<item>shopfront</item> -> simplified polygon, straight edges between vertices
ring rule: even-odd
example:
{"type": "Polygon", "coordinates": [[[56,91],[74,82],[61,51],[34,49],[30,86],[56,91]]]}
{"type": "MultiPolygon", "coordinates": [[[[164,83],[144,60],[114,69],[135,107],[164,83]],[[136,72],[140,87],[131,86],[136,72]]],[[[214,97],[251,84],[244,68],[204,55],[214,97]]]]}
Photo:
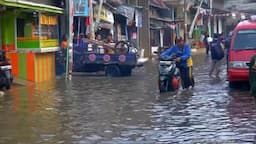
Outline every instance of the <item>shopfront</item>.
{"type": "Polygon", "coordinates": [[[0,24],[2,29],[0,34],[1,38],[1,45],[3,50],[7,51],[7,57],[10,58],[13,69],[13,75],[19,78],[31,81],[36,82],[50,81],[55,79],[55,56],[54,52],[59,49],[58,32],[58,14],[62,14],[62,9],[52,6],[30,2],[31,3],[23,3],[23,1],[19,1],[11,2],[9,1],[4,3],[0,3],[7,7],[2,15],[0,24]]]}
{"type": "Polygon", "coordinates": [[[131,5],[119,5],[117,8],[116,12],[114,15],[115,24],[114,25],[114,29],[117,36],[117,40],[128,40],[132,42],[134,46],[138,48],[138,41],[139,43],[138,33],[137,33],[139,28],[142,27],[142,7],[139,7],[131,5]]]}
{"type": "Polygon", "coordinates": [[[106,40],[107,35],[109,34],[113,34],[114,30],[114,16],[113,14],[107,7],[103,6],[102,7],[100,11],[101,11],[99,16],[98,17],[99,6],[95,6],[94,9],[94,18],[96,21],[99,17],[100,22],[97,25],[96,34],[100,34],[104,40],[105,38],[106,40]]]}
{"type": "Polygon", "coordinates": [[[160,50],[161,51],[168,48],[174,44],[175,44],[175,39],[177,35],[178,32],[177,31],[176,32],[177,28],[176,24],[170,24],[167,22],[163,22],[150,20],[152,21],[150,29],[150,39],[151,49],[152,55],[153,55],[160,50]]]}

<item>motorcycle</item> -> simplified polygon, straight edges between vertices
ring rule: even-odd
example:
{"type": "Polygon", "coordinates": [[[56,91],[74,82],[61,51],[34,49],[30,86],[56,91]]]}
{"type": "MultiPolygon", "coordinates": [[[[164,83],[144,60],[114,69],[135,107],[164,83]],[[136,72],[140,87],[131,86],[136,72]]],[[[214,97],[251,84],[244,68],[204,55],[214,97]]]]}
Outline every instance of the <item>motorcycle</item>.
{"type": "Polygon", "coordinates": [[[12,82],[13,81],[13,77],[11,73],[12,67],[8,60],[7,58],[6,60],[5,53],[5,52],[0,50],[0,89],[4,88],[4,86],[7,90],[11,88],[12,82]]]}
{"type": "Polygon", "coordinates": [[[176,60],[175,62],[176,56],[172,55],[170,57],[164,58],[160,57],[159,66],[159,79],[158,81],[160,93],[165,92],[171,91],[175,91],[179,89],[180,85],[180,72],[176,64],[176,60]]]}

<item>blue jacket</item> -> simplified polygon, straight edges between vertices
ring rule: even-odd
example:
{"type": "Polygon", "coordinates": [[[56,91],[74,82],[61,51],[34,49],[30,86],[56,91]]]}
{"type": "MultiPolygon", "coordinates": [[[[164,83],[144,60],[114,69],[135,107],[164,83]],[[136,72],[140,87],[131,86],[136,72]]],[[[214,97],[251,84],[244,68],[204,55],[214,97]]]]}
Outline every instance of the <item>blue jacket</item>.
{"type": "Polygon", "coordinates": [[[186,44],[181,48],[180,48],[176,45],[173,46],[168,49],[162,53],[161,54],[160,56],[163,57],[167,57],[171,55],[171,54],[175,54],[177,56],[175,57],[180,57],[181,59],[181,66],[186,66],[184,67],[190,66],[194,65],[193,64],[191,57],[191,50],[189,46],[190,45],[186,45],[186,44]]]}
{"type": "Polygon", "coordinates": [[[210,46],[211,50],[211,56],[213,60],[221,60],[224,56],[224,52],[221,46],[221,42],[218,40],[213,40],[215,41],[211,42],[210,46]]]}

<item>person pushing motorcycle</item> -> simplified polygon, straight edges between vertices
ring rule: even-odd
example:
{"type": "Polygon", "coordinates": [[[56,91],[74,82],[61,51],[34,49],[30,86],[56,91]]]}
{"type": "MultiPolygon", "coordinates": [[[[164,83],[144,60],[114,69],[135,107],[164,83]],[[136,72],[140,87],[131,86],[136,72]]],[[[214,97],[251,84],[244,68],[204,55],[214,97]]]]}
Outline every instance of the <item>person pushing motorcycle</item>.
{"type": "Polygon", "coordinates": [[[175,60],[177,65],[180,70],[182,85],[183,89],[187,89],[191,86],[192,87],[194,87],[194,80],[192,70],[193,63],[191,55],[191,49],[189,45],[185,44],[183,39],[182,37],[178,37],[176,40],[176,45],[173,46],[169,48],[160,54],[160,57],[164,59],[172,55],[173,55],[177,56],[175,60]]]}

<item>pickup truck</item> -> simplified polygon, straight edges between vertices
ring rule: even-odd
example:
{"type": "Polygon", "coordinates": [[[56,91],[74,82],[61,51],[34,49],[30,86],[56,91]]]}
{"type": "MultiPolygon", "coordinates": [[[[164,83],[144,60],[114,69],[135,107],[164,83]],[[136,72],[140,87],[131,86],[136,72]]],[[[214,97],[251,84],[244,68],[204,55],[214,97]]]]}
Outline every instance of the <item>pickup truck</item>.
{"type": "Polygon", "coordinates": [[[139,57],[137,48],[134,47],[131,42],[127,41],[119,41],[113,45],[109,44],[105,44],[92,40],[86,40],[89,42],[87,48],[85,48],[83,52],[76,52],[74,49],[73,56],[73,72],[86,72],[90,73],[95,72],[104,71],[106,76],[115,77],[127,76],[131,76],[132,74],[132,70],[136,67],[142,67],[144,62],[138,62],[139,57]]]}

